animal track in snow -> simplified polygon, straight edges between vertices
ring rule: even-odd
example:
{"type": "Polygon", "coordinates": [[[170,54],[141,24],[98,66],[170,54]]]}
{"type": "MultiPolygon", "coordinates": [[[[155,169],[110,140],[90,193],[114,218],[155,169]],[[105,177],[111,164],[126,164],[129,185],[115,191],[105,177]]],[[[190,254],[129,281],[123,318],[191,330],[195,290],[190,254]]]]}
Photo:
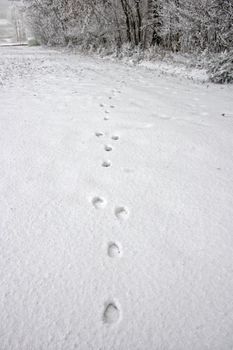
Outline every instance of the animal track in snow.
{"type": "Polygon", "coordinates": [[[92,203],[95,208],[98,209],[104,208],[106,204],[106,200],[100,197],[95,197],[92,199],[92,203]]]}
{"type": "Polygon", "coordinates": [[[123,221],[127,219],[129,215],[128,209],[124,207],[117,207],[115,210],[115,216],[116,216],[118,220],[123,221]]]}
{"type": "Polygon", "coordinates": [[[107,168],[111,166],[111,162],[109,161],[105,161],[102,163],[102,167],[106,167],[107,168]]]}
{"type": "Polygon", "coordinates": [[[104,147],[105,151],[109,152],[112,151],[112,146],[108,145],[105,145],[104,147]]]}
{"type": "Polygon", "coordinates": [[[231,114],[222,113],[221,116],[226,118],[230,118],[233,117],[233,115],[231,114]]]}
{"type": "Polygon", "coordinates": [[[116,258],[121,256],[122,254],[120,247],[115,243],[111,242],[110,242],[108,246],[108,256],[112,258],[116,258]]]}
{"type": "Polygon", "coordinates": [[[106,305],[103,315],[103,322],[107,324],[113,324],[118,322],[120,317],[120,312],[118,308],[114,302],[111,302],[106,305]]]}
{"type": "Polygon", "coordinates": [[[109,117],[104,117],[104,120],[107,121],[109,120],[109,117]]]}
{"type": "Polygon", "coordinates": [[[98,137],[100,137],[104,135],[102,132],[97,132],[94,134],[98,137]]]}
{"type": "Polygon", "coordinates": [[[104,104],[103,105],[102,103],[98,105],[102,108],[104,107],[104,104]]]}
{"type": "Polygon", "coordinates": [[[116,107],[114,105],[110,105],[110,109],[111,107],[112,109],[116,107]]]}
{"type": "Polygon", "coordinates": [[[105,110],[105,114],[109,114],[109,111],[107,110],[105,110]]]}
{"type": "Polygon", "coordinates": [[[115,135],[113,137],[112,135],[112,140],[116,141],[119,140],[119,136],[115,135]]]}

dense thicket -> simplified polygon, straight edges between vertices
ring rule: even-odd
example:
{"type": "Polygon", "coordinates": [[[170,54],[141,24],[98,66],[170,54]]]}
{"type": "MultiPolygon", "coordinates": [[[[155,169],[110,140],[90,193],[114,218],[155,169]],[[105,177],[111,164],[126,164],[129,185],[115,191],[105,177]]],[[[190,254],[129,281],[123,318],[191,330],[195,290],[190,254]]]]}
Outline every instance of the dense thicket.
{"type": "Polygon", "coordinates": [[[233,44],[233,0],[106,0],[25,0],[27,16],[35,34],[43,43],[55,44],[80,43],[97,46],[102,45],[115,45],[119,47],[127,42],[134,46],[146,47],[156,45],[175,51],[180,50],[184,52],[209,50],[215,52],[219,52],[230,49],[233,44]]]}
{"type": "Polygon", "coordinates": [[[143,49],[154,46],[175,52],[204,52],[212,53],[231,52],[233,45],[233,0],[24,0],[26,14],[31,27],[36,37],[40,42],[51,45],[57,45],[78,44],[88,48],[109,47],[119,49],[126,43],[132,48],[137,47],[143,49]]]}

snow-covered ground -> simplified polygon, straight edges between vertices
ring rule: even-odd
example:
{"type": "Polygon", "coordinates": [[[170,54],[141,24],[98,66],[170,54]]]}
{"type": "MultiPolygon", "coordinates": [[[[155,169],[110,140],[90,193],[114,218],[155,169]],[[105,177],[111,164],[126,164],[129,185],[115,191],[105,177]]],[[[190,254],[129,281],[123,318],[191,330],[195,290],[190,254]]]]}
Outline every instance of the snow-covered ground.
{"type": "Polygon", "coordinates": [[[0,278],[0,350],[63,350],[67,349],[94,350],[229,350],[233,347],[233,87],[196,84],[187,80],[164,76],[143,67],[131,67],[115,63],[38,48],[0,48],[0,278]]]}

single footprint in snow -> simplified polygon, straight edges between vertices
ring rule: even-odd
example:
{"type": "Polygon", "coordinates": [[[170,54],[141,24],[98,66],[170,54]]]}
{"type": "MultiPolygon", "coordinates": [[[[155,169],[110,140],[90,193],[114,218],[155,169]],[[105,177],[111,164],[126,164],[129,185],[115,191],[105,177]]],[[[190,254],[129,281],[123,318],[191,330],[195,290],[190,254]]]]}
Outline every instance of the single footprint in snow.
{"type": "Polygon", "coordinates": [[[105,110],[105,114],[109,114],[109,111],[107,110],[105,110]]]}
{"type": "Polygon", "coordinates": [[[104,208],[106,204],[106,200],[100,197],[95,197],[92,199],[92,203],[95,208],[98,209],[104,208]]]}
{"type": "Polygon", "coordinates": [[[104,135],[102,132],[97,132],[94,134],[98,137],[100,137],[104,135]]]}
{"type": "Polygon", "coordinates": [[[104,106],[105,105],[101,103],[99,106],[103,108],[104,106]]]}
{"type": "Polygon", "coordinates": [[[115,215],[119,221],[120,220],[123,221],[127,219],[129,215],[128,209],[124,207],[117,207],[115,210],[115,215]]]}
{"type": "Polygon", "coordinates": [[[107,324],[113,324],[118,322],[120,317],[120,312],[118,308],[114,302],[109,302],[105,307],[105,309],[103,315],[103,322],[107,324]]]}
{"type": "Polygon", "coordinates": [[[108,145],[105,145],[104,147],[105,151],[109,152],[112,151],[112,146],[108,145]]]}
{"type": "Polygon", "coordinates": [[[221,117],[229,118],[233,117],[233,115],[224,113],[220,114],[223,116],[221,117]]]}
{"type": "Polygon", "coordinates": [[[119,140],[119,136],[115,135],[113,137],[112,135],[112,140],[116,141],[119,140]]]}
{"type": "Polygon", "coordinates": [[[102,163],[102,167],[106,167],[106,168],[111,166],[111,162],[109,161],[105,161],[102,163]]]}
{"type": "Polygon", "coordinates": [[[112,258],[116,258],[121,256],[122,254],[120,247],[115,243],[111,242],[110,242],[108,246],[108,256],[112,258]]]}
{"type": "Polygon", "coordinates": [[[104,120],[107,121],[109,120],[109,117],[104,117],[104,120]]]}
{"type": "Polygon", "coordinates": [[[112,109],[116,107],[114,105],[110,105],[110,109],[111,107],[112,109]]]}
{"type": "Polygon", "coordinates": [[[107,97],[111,100],[112,98],[112,96],[107,97]]]}

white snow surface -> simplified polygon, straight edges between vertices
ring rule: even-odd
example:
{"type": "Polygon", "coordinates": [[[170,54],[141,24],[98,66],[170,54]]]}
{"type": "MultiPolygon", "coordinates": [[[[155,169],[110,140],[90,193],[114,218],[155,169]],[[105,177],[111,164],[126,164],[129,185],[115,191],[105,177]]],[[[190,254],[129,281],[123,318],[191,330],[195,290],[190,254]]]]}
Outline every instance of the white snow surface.
{"type": "Polygon", "coordinates": [[[122,64],[38,48],[2,48],[0,50],[0,250],[0,350],[67,350],[75,349],[86,350],[227,350],[233,349],[233,87],[208,85],[168,76],[159,77],[157,73],[142,67],[130,67],[122,64]]]}
{"type": "Polygon", "coordinates": [[[166,62],[160,61],[141,61],[140,65],[152,70],[157,70],[159,73],[164,74],[173,75],[179,77],[187,78],[191,79],[195,81],[204,82],[208,82],[209,78],[207,73],[206,70],[202,69],[193,68],[189,68],[184,65],[173,64],[166,62]]]}

